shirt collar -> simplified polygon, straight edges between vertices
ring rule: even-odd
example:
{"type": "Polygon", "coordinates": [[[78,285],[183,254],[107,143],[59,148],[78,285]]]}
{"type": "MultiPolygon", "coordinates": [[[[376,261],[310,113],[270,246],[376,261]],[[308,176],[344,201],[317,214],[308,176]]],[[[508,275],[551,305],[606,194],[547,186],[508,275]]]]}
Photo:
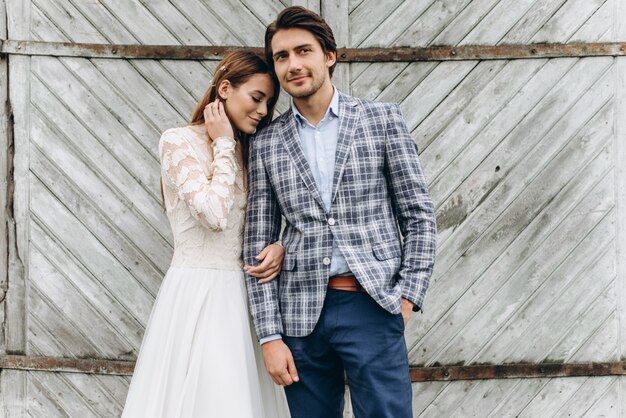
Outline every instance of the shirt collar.
{"type": "MultiPolygon", "coordinates": [[[[335,117],[339,117],[339,97],[337,88],[333,85],[334,92],[329,106],[327,110],[323,119],[322,120],[326,119],[329,113],[335,116],[335,117]]],[[[292,99],[291,104],[292,111],[298,121],[303,124],[308,123],[305,117],[300,113],[292,99]]]]}

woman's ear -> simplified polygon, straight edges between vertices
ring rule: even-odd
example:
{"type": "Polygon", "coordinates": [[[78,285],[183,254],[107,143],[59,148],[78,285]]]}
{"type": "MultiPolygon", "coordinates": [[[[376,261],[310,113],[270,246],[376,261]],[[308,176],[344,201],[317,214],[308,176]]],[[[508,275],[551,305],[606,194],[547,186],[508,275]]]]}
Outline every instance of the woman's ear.
{"type": "Polygon", "coordinates": [[[224,80],[220,82],[220,83],[217,90],[217,94],[220,99],[225,100],[229,97],[231,89],[231,84],[229,80],[224,80]]]}

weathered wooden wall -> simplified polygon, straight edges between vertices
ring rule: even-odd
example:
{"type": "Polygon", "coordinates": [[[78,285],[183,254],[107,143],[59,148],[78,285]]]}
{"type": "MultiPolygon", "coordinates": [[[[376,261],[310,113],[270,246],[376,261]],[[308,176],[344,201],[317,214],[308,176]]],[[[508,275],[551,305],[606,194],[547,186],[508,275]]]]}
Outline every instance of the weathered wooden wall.
{"type": "MultiPolygon", "coordinates": [[[[437,210],[439,237],[436,270],[423,314],[413,315],[406,334],[412,365],[616,361],[625,359],[626,315],[623,304],[626,273],[626,129],[626,58],[591,57],[583,58],[394,63],[341,63],[334,78],[340,89],[368,99],[400,102],[420,152],[437,210]]],[[[0,316],[5,326],[0,351],[31,356],[135,360],[144,327],[172,250],[169,228],[159,205],[157,141],[164,128],[183,124],[211,78],[216,61],[135,60],[12,55],[0,61],[0,104],[8,93],[12,112],[0,112],[0,181],[0,233],[0,316]]],[[[626,41],[626,7],[621,0],[329,0],[297,2],[323,14],[333,27],[340,46],[371,47],[560,42],[626,41]]],[[[264,28],[289,1],[185,1],[123,1],[93,2],[42,0],[30,2],[6,0],[8,39],[113,44],[262,46],[264,28]]],[[[624,377],[605,376],[413,383],[415,416],[626,416],[624,377]]],[[[1,369],[0,374],[0,408],[6,416],[117,416],[122,409],[129,376],[1,369]]],[[[284,96],[278,108],[288,105],[284,96]]]]}

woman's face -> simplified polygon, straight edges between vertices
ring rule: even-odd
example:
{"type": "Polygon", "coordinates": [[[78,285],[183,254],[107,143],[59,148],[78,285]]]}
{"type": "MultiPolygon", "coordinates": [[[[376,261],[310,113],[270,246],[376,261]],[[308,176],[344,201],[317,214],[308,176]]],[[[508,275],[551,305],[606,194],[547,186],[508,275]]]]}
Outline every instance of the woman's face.
{"type": "Polygon", "coordinates": [[[256,132],[256,129],[262,118],[266,116],[268,112],[268,104],[272,98],[274,85],[271,77],[267,74],[255,74],[246,82],[235,88],[230,84],[220,89],[220,95],[224,101],[227,114],[234,128],[246,134],[252,134],[256,132]]]}

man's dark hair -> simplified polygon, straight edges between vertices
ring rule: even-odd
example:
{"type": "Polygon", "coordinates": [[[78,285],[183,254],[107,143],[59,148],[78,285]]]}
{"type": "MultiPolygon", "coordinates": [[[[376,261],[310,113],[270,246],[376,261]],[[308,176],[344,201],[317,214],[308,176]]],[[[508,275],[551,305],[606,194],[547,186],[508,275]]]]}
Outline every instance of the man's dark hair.
{"type": "MultiPolygon", "coordinates": [[[[293,6],[287,8],[280,12],[275,21],[267,27],[265,35],[265,48],[266,60],[273,70],[273,53],[271,43],[273,37],[279,30],[284,29],[298,28],[306,30],[313,34],[321,46],[324,53],[337,52],[336,44],[332,30],[323,18],[317,14],[301,6],[293,6]]],[[[329,73],[332,78],[333,71],[336,63],[329,68],[329,73]]]]}

